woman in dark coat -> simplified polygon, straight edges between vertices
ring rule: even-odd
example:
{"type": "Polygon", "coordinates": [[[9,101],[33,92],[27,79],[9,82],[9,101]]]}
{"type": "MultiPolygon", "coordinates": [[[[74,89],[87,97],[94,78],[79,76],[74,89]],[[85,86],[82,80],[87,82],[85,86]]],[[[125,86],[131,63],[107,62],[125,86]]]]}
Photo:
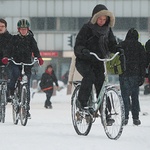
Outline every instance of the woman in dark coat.
{"type": "Polygon", "coordinates": [[[52,104],[50,100],[53,93],[53,88],[54,88],[53,84],[54,82],[58,89],[59,84],[58,86],[58,82],[55,74],[51,65],[48,65],[45,71],[45,73],[43,73],[41,79],[40,86],[42,90],[42,91],[46,93],[46,99],[44,107],[47,108],[52,108],[52,104]]]}
{"type": "Polygon", "coordinates": [[[100,58],[104,58],[108,57],[108,53],[111,52],[116,52],[116,40],[111,29],[111,27],[113,27],[115,22],[115,18],[113,14],[103,5],[99,4],[93,9],[92,16],[89,22],[83,25],[77,36],[75,44],[74,51],[76,58],[76,67],[78,71],[83,77],[82,81],[81,82],[81,87],[79,92],[78,99],[81,104],[81,108],[82,106],[83,108],[87,106],[87,102],[89,98],[91,90],[92,90],[92,84],[94,84],[96,89],[97,97],[100,92],[102,85],[104,81],[104,69],[103,62],[98,61],[95,57],[90,55],[90,52],[93,52],[97,54],[100,58]]]}

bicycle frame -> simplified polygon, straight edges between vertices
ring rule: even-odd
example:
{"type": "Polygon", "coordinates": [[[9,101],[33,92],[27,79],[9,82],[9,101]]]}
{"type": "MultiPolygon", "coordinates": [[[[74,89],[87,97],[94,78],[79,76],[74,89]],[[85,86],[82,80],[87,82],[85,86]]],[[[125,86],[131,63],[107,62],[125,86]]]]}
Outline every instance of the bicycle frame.
{"type": "Polygon", "coordinates": [[[38,59],[35,57],[33,62],[29,64],[21,62],[20,63],[16,63],[13,59],[10,59],[14,64],[18,66],[22,66],[21,75],[18,79],[16,83],[15,98],[14,97],[12,108],[13,106],[13,120],[14,124],[17,124],[18,123],[18,119],[20,119],[22,125],[25,126],[27,123],[28,118],[27,114],[29,109],[28,103],[27,105],[30,95],[29,97],[30,92],[29,87],[27,83],[29,82],[28,79],[27,75],[25,73],[25,66],[30,66],[34,65],[35,62],[38,62],[38,59]]]}
{"type": "Polygon", "coordinates": [[[104,63],[104,73],[105,79],[102,86],[101,90],[97,99],[94,103],[98,105],[96,106],[98,107],[92,108],[96,110],[94,111],[98,111],[98,110],[102,102],[103,97],[104,93],[105,90],[110,87],[114,85],[108,85],[109,81],[108,79],[108,75],[106,65],[107,62],[113,60],[119,53],[120,52],[116,52],[114,56],[112,58],[108,58],[102,59],[98,57],[95,53],[91,52],[90,53],[90,54],[95,56],[99,61],[103,61],[104,63]]]}

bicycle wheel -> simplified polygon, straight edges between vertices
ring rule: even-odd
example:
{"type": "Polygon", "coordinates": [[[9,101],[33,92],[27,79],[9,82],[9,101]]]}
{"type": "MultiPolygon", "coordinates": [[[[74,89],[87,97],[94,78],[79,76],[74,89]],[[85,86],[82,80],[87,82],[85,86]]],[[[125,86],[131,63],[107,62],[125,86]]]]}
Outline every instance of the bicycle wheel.
{"type": "Polygon", "coordinates": [[[0,105],[1,109],[0,107],[1,114],[0,112],[1,116],[0,115],[1,118],[0,119],[3,124],[5,121],[5,117],[6,103],[6,94],[4,90],[1,90],[0,96],[1,100],[1,107],[0,105]]]}
{"type": "Polygon", "coordinates": [[[17,125],[18,124],[19,116],[19,102],[18,104],[16,99],[13,99],[12,106],[13,122],[13,123],[17,125]]]}
{"type": "Polygon", "coordinates": [[[103,97],[103,101],[102,102],[100,112],[101,110],[101,117],[102,123],[104,127],[105,132],[108,137],[108,138],[116,140],[117,139],[121,136],[123,129],[124,117],[125,119],[124,106],[123,101],[120,93],[117,89],[113,88],[108,88],[105,92],[103,97]],[[111,125],[110,123],[111,121],[111,125]]]}
{"type": "Polygon", "coordinates": [[[88,134],[90,131],[92,124],[92,119],[87,112],[83,111],[79,111],[79,108],[78,108],[80,104],[79,103],[78,98],[78,94],[80,87],[80,85],[77,85],[72,95],[71,102],[71,107],[72,119],[73,125],[75,130],[78,135],[86,135],[84,136],[88,135],[88,134]]]}
{"type": "Polygon", "coordinates": [[[26,125],[28,120],[27,111],[28,111],[27,108],[27,101],[29,97],[28,96],[28,92],[29,92],[26,84],[25,83],[22,87],[21,92],[21,98],[20,113],[20,117],[21,123],[24,127],[26,125]]]}

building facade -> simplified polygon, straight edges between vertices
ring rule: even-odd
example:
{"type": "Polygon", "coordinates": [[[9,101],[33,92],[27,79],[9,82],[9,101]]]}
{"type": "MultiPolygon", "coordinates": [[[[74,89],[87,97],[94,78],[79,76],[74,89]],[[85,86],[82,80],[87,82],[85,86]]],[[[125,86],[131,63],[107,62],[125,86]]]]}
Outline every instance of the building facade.
{"type": "Polygon", "coordinates": [[[74,42],[75,35],[76,35],[84,23],[88,21],[91,17],[92,11],[96,4],[102,4],[106,5],[109,10],[113,12],[116,18],[116,23],[113,29],[115,35],[123,40],[129,28],[134,27],[139,31],[140,35],[140,41],[144,44],[149,39],[150,31],[150,1],[148,0],[112,0],[0,0],[0,17],[5,19],[8,23],[8,29],[11,34],[16,34],[17,30],[17,24],[18,20],[24,18],[29,20],[31,24],[31,29],[33,32],[42,56],[45,60],[45,63],[43,67],[39,68],[38,75],[40,76],[43,72],[45,70],[45,66],[50,63],[53,65],[57,76],[58,76],[59,80],[63,74],[69,69],[71,58],[73,52],[73,48],[71,47],[69,42],[70,38],[68,38],[72,35],[72,42],[74,42]]]}

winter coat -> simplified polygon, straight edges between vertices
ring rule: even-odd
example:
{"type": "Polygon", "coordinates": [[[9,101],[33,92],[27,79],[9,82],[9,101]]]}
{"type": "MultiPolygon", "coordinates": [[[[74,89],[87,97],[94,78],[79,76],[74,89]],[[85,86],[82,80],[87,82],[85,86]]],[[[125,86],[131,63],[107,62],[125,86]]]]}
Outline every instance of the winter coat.
{"type": "Polygon", "coordinates": [[[12,37],[12,36],[8,31],[4,32],[6,33],[0,34],[0,65],[4,65],[3,64],[1,60],[4,56],[5,50],[6,52],[6,47],[11,39],[12,37]]]}
{"type": "Polygon", "coordinates": [[[150,82],[150,39],[146,42],[145,46],[146,52],[146,67],[147,69],[146,78],[147,76],[150,82]]]}
{"type": "Polygon", "coordinates": [[[57,87],[58,85],[58,81],[54,72],[53,70],[51,74],[49,74],[46,70],[44,74],[43,72],[41,79],[40,86],[43,91],[46,91],[53,90],[53,84],[54,82],[57,87]]]}
{"type": "Polygon", "coordinates": [[[124,41],[120,43],[121,47],[124,49],[124,53],[126,58],[126,71],[120,76],[137,76],[144,77],[145,75],[146,59],[146,55],[145,50],[141,43],[138,40],[138,32],[134,29],[130,29],[128,32],[124,41]]]}
{"type": "Polygon", "coordinates": [[[7,53],[5,53],[5,56],[9,57],[13,57],[14,60],[19,63],[19,62],[30,63],[31,63],[31,58],[33,54],[35,58],[36,57],[41,57],[40,54],[39,50],[37,46],[37,42],[35,40],[32,32],[30,30],[27,36],[23,36],[19,34],[13,36],[13,37],[10,43],[7,47],[7,53]]]}
{"type": "Polygon", "coordinates": [[[83,52],[84,49],[88,49],[91,52],[93,52],[97,54],[100,58],[103,58],[107,57],[109,52],[115,52],[116,50],[116,40],[111,29],[111,27],[113,27],[115,20],[115,18],[112,13],[107,10],[107,8],[103,5],[97,5],[93,11],[91,20],[87,23],[83,25],[76,38],[75,47],[74,46],[74,51],[76,58],[76,66],[78,66],[78,64],[85,64],[94,66],[98,66],[103,67],[103,63],[99,61],[93,56],[87,57],[83,52]],[[108,19],[106,23],[101,27],[97,25],[96,21],[100,15],[104,15],[108,16],[108,19]]]}

